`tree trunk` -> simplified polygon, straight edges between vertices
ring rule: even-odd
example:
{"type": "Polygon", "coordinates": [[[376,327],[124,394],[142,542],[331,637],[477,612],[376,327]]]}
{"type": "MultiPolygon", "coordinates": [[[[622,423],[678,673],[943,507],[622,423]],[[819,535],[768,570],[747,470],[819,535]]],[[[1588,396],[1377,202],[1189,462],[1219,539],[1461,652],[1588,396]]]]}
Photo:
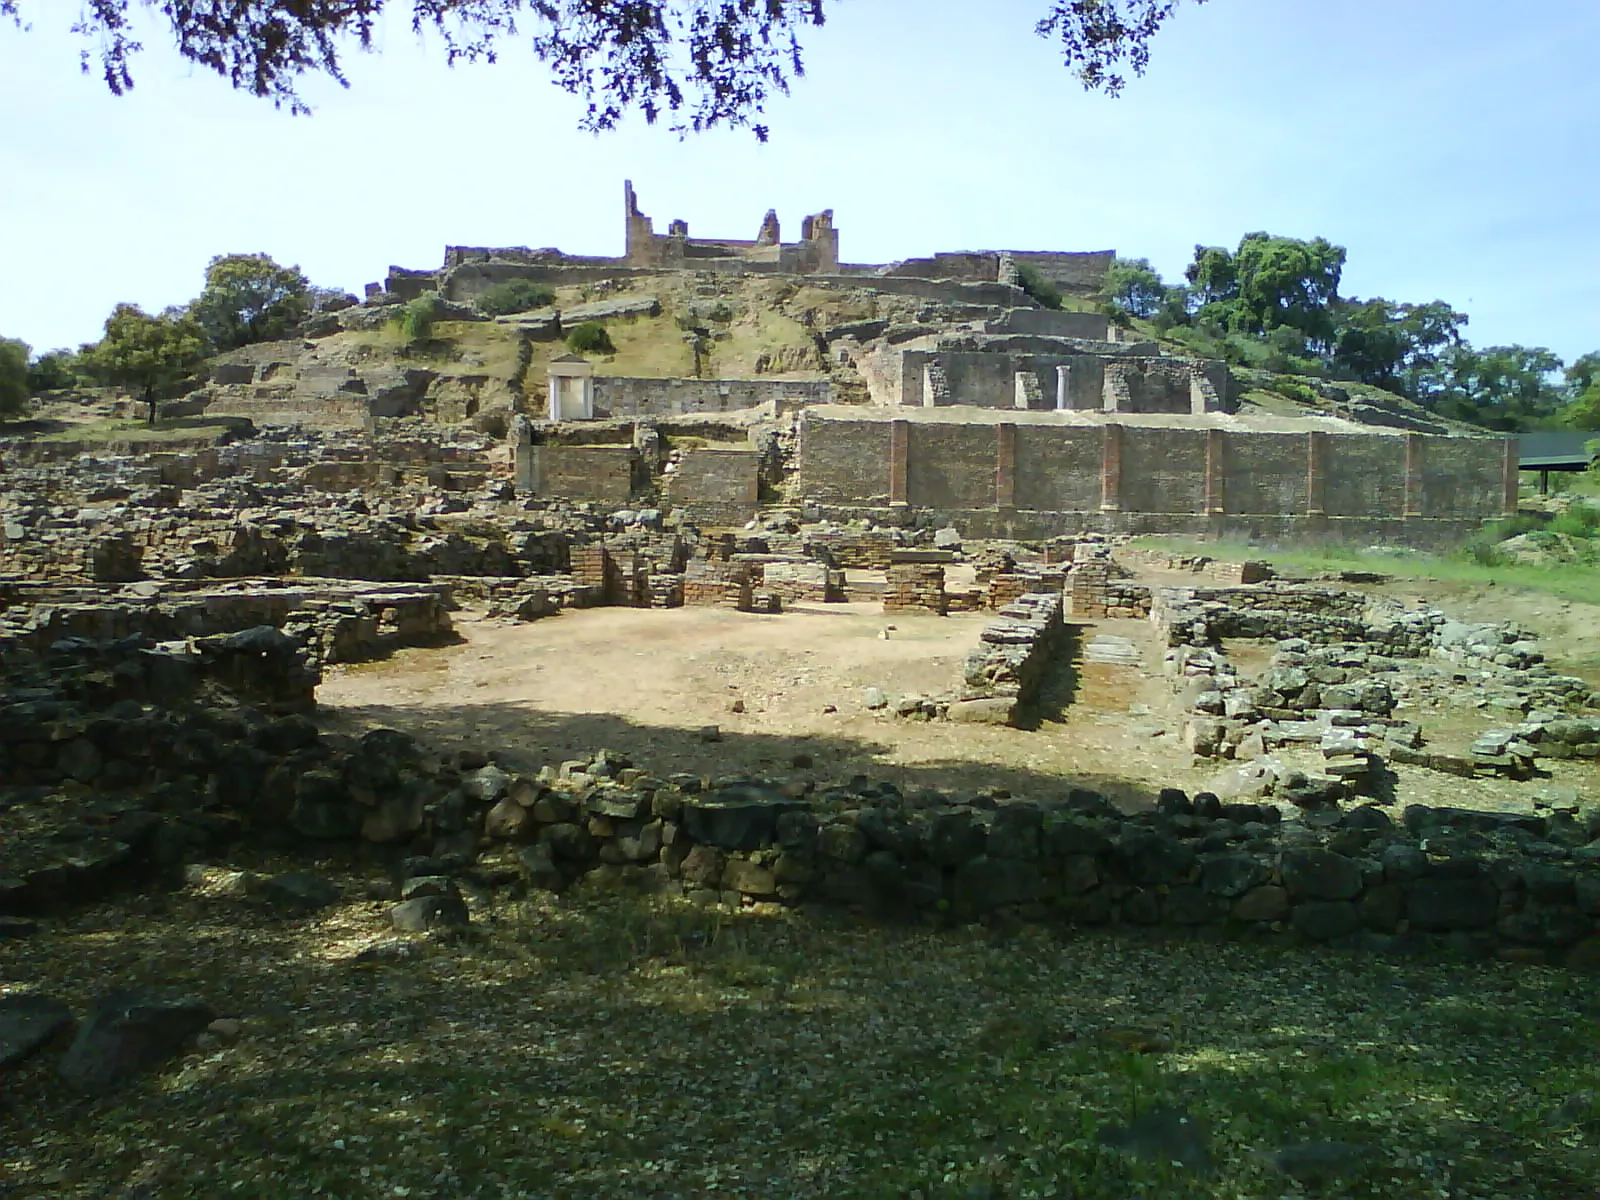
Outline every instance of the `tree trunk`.
{"type": "Polygon", "coordinates": [[[153,427],[156,422],[156,399],[153,385],[146,385],[144,399],[147,406],[147,424],[153,427]]]}

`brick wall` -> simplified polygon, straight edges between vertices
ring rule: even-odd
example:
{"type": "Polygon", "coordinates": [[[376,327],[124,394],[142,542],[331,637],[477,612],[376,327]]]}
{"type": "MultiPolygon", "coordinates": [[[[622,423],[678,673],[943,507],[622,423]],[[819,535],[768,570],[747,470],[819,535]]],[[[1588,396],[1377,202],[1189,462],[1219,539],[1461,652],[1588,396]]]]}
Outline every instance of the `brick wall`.
{"type": "Polygon", "coordinates": [[[890,425],[883,421],[808,421],[803,424],[801,436],[802,488],[804,496],[827,503],[886,504],[889,500],[889,455],[890,425]]]}
{"type": "Polygon", "coordinates": [[[939,508],[971,508],[992,506],[996,503],[995,472],[997,456],[997,438],[995,426],[988,424],[961,424],[911,423],[908,430],[907,499],[912,506],[939,508]]]}

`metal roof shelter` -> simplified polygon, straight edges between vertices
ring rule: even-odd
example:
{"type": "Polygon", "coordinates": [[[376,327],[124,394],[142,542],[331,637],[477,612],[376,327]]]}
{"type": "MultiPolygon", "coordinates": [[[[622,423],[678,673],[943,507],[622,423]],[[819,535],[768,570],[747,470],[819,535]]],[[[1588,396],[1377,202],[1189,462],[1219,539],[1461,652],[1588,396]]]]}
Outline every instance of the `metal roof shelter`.
{"type": "Polygon", "coordinates": [[[1547,431],[1519,435],[1519,470],[1539,470],[1541,494],[1548,494],[1550,471],[1578,472],[1588,470],[1600,456],[1595,447],[1600,448],[1600,433],[1577,431],[1547,431]]]}

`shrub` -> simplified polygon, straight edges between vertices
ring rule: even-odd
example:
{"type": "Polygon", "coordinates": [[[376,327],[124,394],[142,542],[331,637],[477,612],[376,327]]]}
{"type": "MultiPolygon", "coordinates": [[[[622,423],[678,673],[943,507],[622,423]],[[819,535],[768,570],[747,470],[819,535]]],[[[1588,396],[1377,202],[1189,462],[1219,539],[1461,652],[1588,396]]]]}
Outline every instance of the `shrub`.
{"type": "Polygon", "coordinates": [[[551,306],[556,298],[554,290],[546,285],[527,279],[515,279],[494,285],[487,289],[473,302],[479,312],[487,316],[497,316],[551,306]]]}
{"type": "Polygon", "coordinates": [[[1600,526],[1600,510],[1586,504],[1574,504],[1565,511],[1554,517],[1547,527],[1550,531],[1576,538],[1592,538],[1600,526]]]}
{"type": "Polygon", "coordinates": [[[403,306],[393,320],[408,343],[423,342],[431,336],[433,323],[443,314],[443,303],[436,292],[425,292],[403,306]]]}
{"type": "Polygon", "coordinates": [[[1061,309],[1063,301],[1060,291],[1031,265],[1025,263],[1017,265],[1017,283],[1022,290],[1043,307],[1051,309],[1061,309]]]}
{"type": "Polygon", "coordinates": [[[571,330],[566,339],[569,349],[580,354],[606,354],[615,352],[615,348],[604,326],[596,322],[583,322],[571,330]]]}

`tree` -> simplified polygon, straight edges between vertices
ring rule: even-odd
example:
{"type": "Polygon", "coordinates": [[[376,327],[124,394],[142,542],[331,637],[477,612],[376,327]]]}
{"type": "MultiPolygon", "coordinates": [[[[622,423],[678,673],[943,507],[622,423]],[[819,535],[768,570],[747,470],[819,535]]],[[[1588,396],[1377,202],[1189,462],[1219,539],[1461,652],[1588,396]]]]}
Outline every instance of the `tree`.
{"type": "Polygon", "coordinates": [[[132,304],[119,304],[105,323],[103,339],[89,352],[109,382],[138,391],[147,407],[147,420],[155,423],[157,392],[183,380],[204,357],[207,349],[205,333],[186,312],[170,310],[153,317],[132,304]]]}
{"type": "Polygon", "coordinates": [[[1565,369],[1567,404],[1559,415],[1562,424],[1569,428],[1585,431],[1600,431],[1600,352],[1591,352],[1580,357],[1565,369]]]}
{"type": "Polygon", "coordinates": [[[566,339],[569,349],[580,354],[607,354],[615,352],[615,347],[604,326],[596,322],[582,322],[573,328],[566,339]]]}
{"type": "Polygon", "coordinates": [[[68,349],[56,349],[36,356],[28,366],[28,385],[31,392],[38,392],[59,390],[77,386],[80,381],[79,355],[68,349]]]}
{"type": "Polygon", "coordinates": [[[1469,319],[1441,300],[1421,305],[1394,303],[1378,297],[1368,301],[1345,301],[1334,307],[1337,326],[1332,355],[1335,368],[1360,381],[1418,399],[1418,382],[1438,365],[1439,353],[1462,344],[1460,330],[1469,319]]]}
{"type": "Polygon", "coordinates": [[[1327,348],[1335,336],[1331,307],[1335,301],[1347,251],[1320,237],[1307,241],[1258,232],[1246,235],[1232,254],[1220,247],[1198,247],[1186,275],[1200,303],[1199,317],[1231,332],[1261,334],[1282,326],[1297,330],[1315,347],[1327,348]]]}
{"type": "Polygon", "coordinates": [[[27,379],[30,348],[26,343],[19,340],[0,337],[0,417],[17,415],[25,410],[30,393],[27,379]]]}
{"type": "Polygon", "coordinates": [[[1480,351],[1463,342],[1440,356],[1436,368],[1426,373],[1418,400],[1446,415],[1506,432],[1516,432],[1548,422],[1562,408],[1563,392],[1551,379],[1562,367],[1562,360],[1549,349],[1517,345],[1489,347],[1480,351]]]}
{"type": "Polygon", "coordinates": [[[307,313],[309,282],[297,266],[281,267],[267,254],[234,254],[214,257],[207,266],[205,288],[189,307],[190,314],[216,350],[226,350],[257,342],[274,340],[285,336],[307,313]]]}
{"type": "Polygon", "coordinates": [[[1104,276],[1104,292],[1113,307],[1130,316],[1149,319],[1155,317],[1162,308],[1168,290],[1161,277],[1146,259],[1127,259],[1118,257],[1104,276]]]}
{"type": "MultiPolygon", "coordinates": [[[[370,51],[381,16],[407,11],[413,31],[431,30],[442,37],[447,61],[495,61],[504,42],[518,33],[520,20],[531,33],[530,46],[558,86],[588,102],[582,126],[595,132],[612,128],[631,111],[652,123],[667,115],[679,133],[721,126],[749,126],[764,141],[768,131],[758,120],[770,95],[787,93],[790,80],[804,74],[799,34],[824,22],[824,0],[450,0],[170,0],[144,0],[169,26],[168,33],[181,56],[220,75],[234,87],[303,113],[309,110],[295,88],[303,76],[320,72],[347,86],[340,55],[342,43],[370,51]]],[[[1148,65],[1149,43],[1182,0],[1050,0],[1035,33],[1058,42],[1064,62],[1087,88],[1117,95],[1124,85],[1124,69],[1140,76],[1148,65]]],[[[133,87],[131,59],[142,48],[134,29],[134,0],[83,0],[72,28],[98,47],[99,68],[111,92],[121,95],[133,87]]],[[[34,0],[0,0],[0,16],[20,20],[34,0]]]]}
{"type": "Polygon", "coordinates": [[[549,286],[526,279],[512,279],[489,287],[475,299],[474,305],[479,312],[488,316],[495,316],[526,311],[546,307],[554,303],[557,294],[549,286]]]}

